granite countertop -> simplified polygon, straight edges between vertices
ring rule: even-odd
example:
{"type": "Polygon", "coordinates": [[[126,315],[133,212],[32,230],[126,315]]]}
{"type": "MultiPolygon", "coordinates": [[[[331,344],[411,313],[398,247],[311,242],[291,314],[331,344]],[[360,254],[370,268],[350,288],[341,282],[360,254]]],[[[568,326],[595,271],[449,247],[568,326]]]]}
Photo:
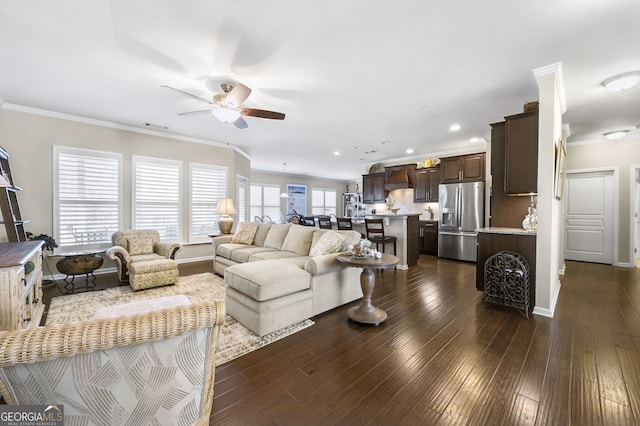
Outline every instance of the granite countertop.
{"type": "Polygon", "coordinates": [[[480,233],[490,233],[501,234],[522,235],[536,235],[536,231],[525,231],[524,229],[520,228],[495,227],[486,227],[484,228],[479,228],[478,231],[480,233]]]}
{"type": "Polygon", "coordinates": [[[373,217],[380,218],[391,217],[389,218],[398,217],[421,216],[420,215],[420,213],[403,213],[393,214],[384,213],[380,214],[367,214],[366,217],[373,217]]]}

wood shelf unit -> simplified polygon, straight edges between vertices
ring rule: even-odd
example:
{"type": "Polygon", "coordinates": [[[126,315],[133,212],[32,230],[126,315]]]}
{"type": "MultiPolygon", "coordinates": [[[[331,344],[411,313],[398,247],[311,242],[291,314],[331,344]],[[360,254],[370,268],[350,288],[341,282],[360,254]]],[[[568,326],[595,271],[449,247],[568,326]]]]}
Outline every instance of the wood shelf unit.
{"type": "Polygon", "coordinates": [[[27,241],[25,225],[29,221],[23,219],[20,210],[17,193],[22,189],[14,185],[13,177],[11,171],[9,160],[9,154],[0,146],[0,172],[4,182],[0,182],[0,208],[7,235],[8,241],[12,242],[27,241]]]}

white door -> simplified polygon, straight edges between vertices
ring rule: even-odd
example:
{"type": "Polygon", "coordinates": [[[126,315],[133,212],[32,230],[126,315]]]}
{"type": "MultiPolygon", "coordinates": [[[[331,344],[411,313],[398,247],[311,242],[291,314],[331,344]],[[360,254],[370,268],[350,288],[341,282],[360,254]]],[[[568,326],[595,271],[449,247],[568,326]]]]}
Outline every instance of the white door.
{"type": "Polygon", "coordinates": [[[614,220],[614,182],[613,171],[596,171],[598,172],[567,173],[566,202],[566,240],[565,259],[609,264],[613,264],[614,220]]]}

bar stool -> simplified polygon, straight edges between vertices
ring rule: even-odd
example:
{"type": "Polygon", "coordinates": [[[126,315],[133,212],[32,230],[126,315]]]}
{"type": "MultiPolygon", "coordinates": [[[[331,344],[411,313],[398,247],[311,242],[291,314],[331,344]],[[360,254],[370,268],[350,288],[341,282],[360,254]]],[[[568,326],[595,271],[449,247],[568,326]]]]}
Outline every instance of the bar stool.
{"type": "Polygon", "coordinates": [[[353,229],[351,217],[338,217],[337,220],[338,230],[351,230],[353,229]]]}
{"type": "Polygon", "coordinates": [[[330,216],[322,215],[318,215],[317,217],[318,221],[318,225],[320,229],[332,229],[332,225],[330,216]]]}
{"type": "Polygon", "coordinates": [[[393,243],[394,255],[396,255],[396,246],[397,238],[394,236],[389,236],[384,234],[384,228],[383,219],[365,219],[366,236],[369,241],[376,244],[376,250],[379,250],[379,245],[382,244],[382,252],[385,253],[385,245],[389,243],[393,243]]]}

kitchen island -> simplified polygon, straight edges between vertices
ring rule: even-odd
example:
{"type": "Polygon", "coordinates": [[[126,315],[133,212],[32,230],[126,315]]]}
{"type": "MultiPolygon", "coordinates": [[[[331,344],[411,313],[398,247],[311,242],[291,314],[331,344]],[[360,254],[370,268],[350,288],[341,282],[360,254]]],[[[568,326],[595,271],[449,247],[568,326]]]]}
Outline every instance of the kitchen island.
{"type": "MultiPolygon", "coordinates": [[[[396,247],[397,251],[396,255],[400,260],[396,267],[398,269],[406,269],[410,266],[416,265],[418,258],[420,241],[419,220],[420,214],[417,213],[413,214],[398,214],[366,215],[365,218],[370,218],[383,219],[385,235],[396,237],[397,241],[396,247]]],[[[366,232],[364,219],[353,222],[353,229],[361,233],[364,239],[366,236],[366,232]]],[[[384,252],[393,254],[393,248],[391,243],[386,245],[384,252]]]]}

